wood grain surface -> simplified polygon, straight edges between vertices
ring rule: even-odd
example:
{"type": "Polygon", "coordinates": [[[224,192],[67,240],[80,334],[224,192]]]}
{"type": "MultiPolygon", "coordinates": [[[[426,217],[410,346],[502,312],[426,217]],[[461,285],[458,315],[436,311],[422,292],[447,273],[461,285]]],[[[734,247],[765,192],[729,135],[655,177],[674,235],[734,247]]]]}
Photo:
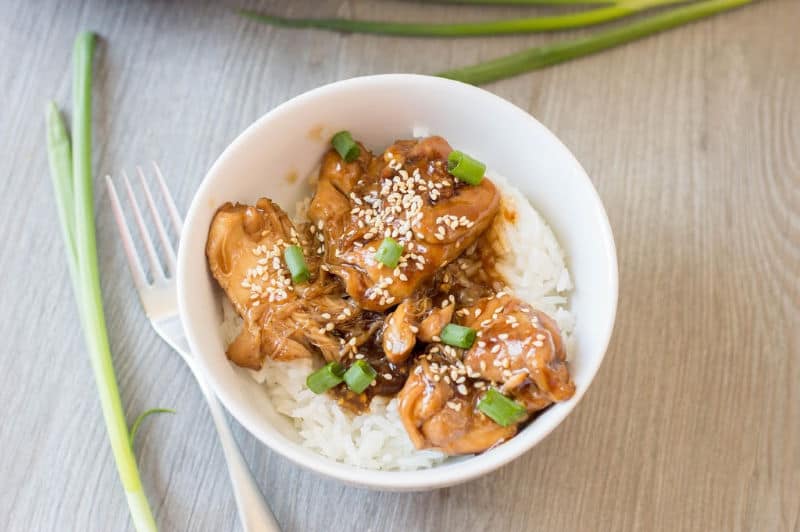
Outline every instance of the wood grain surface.
{"type": "MultiPolygon", "coordinates": [[[[616,329],[606,360],[581,405],[548,439],[511,465],[466,485],[420,494],[377,493],[347,487],[307,472],[268,450],[234,422],[234,432],[285,532],[297,531],[800,531],[800,70],[800,1],[769,0],[586,59],[489,85],[488,89],[531,112],[571,148],[592,178],[606,206],[618,245],[621,293],[616,329]]],[[[242,19],[225,3],[7,0],[0,2],[0,273],[0,338],[7,339],[0,365],[0,529],[4,531],[112,531],[132,529],[109,447],[67,274],[44,150],[43,105],[49,97],[70,104],[70,46],[78,29],[94,29],[104,36],[96,60],[94,160],[99,250],[109,333],[129,419],[150,406],[174,407],[178,415],[148,418],[136,444],[145,486],[161,528],[168,531],[226,531],[239,529],[223,458],[205,405],[184,364],[149,328],[129,278],[99,177],[151,160],[159,160],[183,210],[213,159],[249,123],[282,101],[318,85],[357,75],[391,72],[434,72],[560,38],[555,35],[448,40],[388,38],[263,27],[242,19]]],[[[549,12],[549,8],[479,8],[359,1],[257,4],[283,14],[345,15],[364,18],[474,20],[549,12]]]]}

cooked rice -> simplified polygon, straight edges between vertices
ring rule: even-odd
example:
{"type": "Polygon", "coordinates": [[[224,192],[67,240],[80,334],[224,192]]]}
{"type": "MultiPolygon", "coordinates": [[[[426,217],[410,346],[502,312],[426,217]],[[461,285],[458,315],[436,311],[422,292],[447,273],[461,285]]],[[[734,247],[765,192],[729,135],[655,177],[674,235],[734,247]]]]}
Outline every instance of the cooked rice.
{"type": "MultiPolygon", "coordinates": [[[[325,394],[316,395],[305,387],[306,376],[314,369],[315,362],[307,359],[283,362],[267,360],[259,372],[247,370],[256,381],[265,385],[266,392],[277,411],[293,421],[302,445],[336,461],[369,469],[394,470],[412,470],[430,467],[445,460],[446,455],[440,451],[415,449],[404,428],[397,412],[397,399],[374,398],[368,413],[356,415],[339,407],[335,400],[325,394]]],[[[563,253],[552,231],[521,193],[503,177],[490,173],[489,177],[502,191],[502,208],[516,213],[515,223],[509,223],[500,215],[490,230],[495,233],[496,251],[500,257],[498,269],[517,296],[554,317],[564,337],[568,352],[572,352],[571,334],[574,328],[574,317],[568,309],[568,296],[572,283],[563,253]]],[[[239,334],[242,322],[227,298],[223,297],[224,320],[221,327],[226,346],[239,334]]],[[[297,203],[296,221],[305,219],[309,199],[297,203]]]]}

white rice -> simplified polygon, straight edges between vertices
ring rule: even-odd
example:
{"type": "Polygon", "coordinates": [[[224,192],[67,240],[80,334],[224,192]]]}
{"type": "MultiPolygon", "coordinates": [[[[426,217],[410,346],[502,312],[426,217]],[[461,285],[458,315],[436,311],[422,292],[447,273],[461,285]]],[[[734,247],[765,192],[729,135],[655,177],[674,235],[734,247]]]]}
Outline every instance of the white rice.
{"type": "MultiPolygon", "coordinates": [[[[288,362],[267,360],[259,372],[247,370],[256,381],[265,385],[265,390],[276,410],[293,422],[302,445],[336,461],[364,468],[386,470],[411,470],[431,467],[447,458],[444,453],[432,450],[416,450],[408,437],[397,412],[397,399],[374,398],[368,413],[356,415],[340,408],[336,402],[325,394],[316,395],[305,387],[306,376],[314,369],[315,362],[307,359],[288,362]]],[[[572,351],[571,335],[574,328],[574,318],[568,309],[568,295],[572,284],[563,253],[552,231],[521,193],[503,177],[489,173],[490,178],[503,193],[503,208],[516,213],[515,223],[501,222],[501,215],[493,228],[501,258],[498,263],[498,269],[517,296],[550,315],[557,321],[566,342],[568,353],[572,351]]],[[[226,297],[223,297],[224,320],[221,329],[227,346],[241,331],[241,320],[226,297]]],[[[307,200],[298,203],[296,219],[304,219],[308,204],[307,200]]]]}

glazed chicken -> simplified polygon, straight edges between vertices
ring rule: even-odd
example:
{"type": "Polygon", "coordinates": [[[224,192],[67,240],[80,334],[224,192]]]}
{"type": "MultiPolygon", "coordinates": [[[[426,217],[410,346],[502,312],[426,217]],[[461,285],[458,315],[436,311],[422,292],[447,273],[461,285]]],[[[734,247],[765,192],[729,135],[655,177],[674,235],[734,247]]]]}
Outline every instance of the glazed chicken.
{"type": "Polygon", "coordinates": [[[476,240],[489,225],[499,209],[499,193],[490,180],[485,179],[477,186],[466,185],[447,172],[447,158],[452,149],[442,137],[430,137],[417,141],[399,141],[385,150],[381,157],[374,157],[361,145],[359,158],[348,164],[332,149],[323,158],[316,192],[308,214],[323,235],[325,259],[330,271],[342,279],[346,292],[364,309],[379,311],[395,306],[432,278],[438,270],[453,260],[476,240]],[[375,259],[375,252],[385,237],[391,237],[404,247],[397,268],[389,268],[375,259]]]}
{"type": "Polygon", "coordinates": [[[556,325],[549,317],[506,293],[500,292],[495,296],[484,298],[472,306],[460,309],[461,323],[478,331],[478,339],[468,350],[461,350],[445,345],[435,345],[429,349],[428,354],[418,359],[398,397],[400,417],[416,448],[437,447],[450,454],[474,453],[485,450],[516,434],[517,425],[501,426],[490,419],[477,408],[477,404],[487,386],[493,386],[522,404],[529,415],[545,408],[554,402],[566,400],[574,394],[574,385],[567,370],[563,342],[556,325]]]}
{"type": "Polygon", "coordinates": [[[502,391],[512,395],[538,410],[553,402],[569,399],[574,393],[575,389],[566,365],[566,352],[558,327],[550,317],[507,293],[501,291],[497,295],[479,300],[474,306],[464,308],[462,324],[481,331],[481,337],[464,355],[463,362],[471,372],[490,382],[502,384],[502,391]]]}
{"type": "Polygon", "coordinates": [[[451,377],[448,367],[452,364],[442,356],[420,357],[398,397],[399,403],[398,408],[402,422],[413,444],[419,449],[430,447],[438,448],[449,454],[463,454],[481,452],[515,435],[517,430],[516,425],[502,427],[477,410],[477,403],[481,395],[482,388],[469,387],[465,384],[456,384],[462,376],[451,377]]]}
{"type": "Polygon", "coordinates": [[[309,263],[317,283],[301,286],[294,286],[283,261],[283,252],[287,246],[305,244],[284,211],[270,200],[262,198],[253,206],[225,204],[217,212],[211,224],[206,250],[210,270],[244,321],[243,331],[228,348],[227,355],[236,365],[259,370],[266,355],[279,361],[311,356],[315,347],[328,360],[339,359],[340,344],[327,333],[325,317],[339,316],[342,322],[358,316],[360,309],[341,296],[338,285],[326,282],[324,276],[318,275],[318,261],[309,263]]]}
{"type": "Polygon", "coordinates": [[[375,157],[361,144],[347,163],[336,147],[324,155],[307,217],[295,225],[278,205],[263,197],[252,206],[226,203],[217,211],[210,226],[206,250],[210,271],[243,319],[242,333],[227,347],[227,357],[237,365],[257,371],[267,358],[286,361],[301,358],[321,358],[343,376],[318,389],[306,384],[314,393],[328,393],[345,409],[358,413],[369,409],[373,396],[397,397],[399,416],[415,448],[437,448],[449,454],[480,453],[514,436],[539,411],[573,396],[576,388],[569,374],[564,341],[554,319],[514,296],[494,266],[503,254],[497,251],[498,233],[509,213],[501,210],[500,192],[489,179],[463,181],[453,176],[447,165],[451,147],[442,137],[430,137],[419,140],[400,140],[375,157]],[[498,418],[481,403],[492,388],[514,407],[514,419],[498,418]],[[298,245],[303,260],[304,276],[294,281],[286,249],[298,245]],[[394,239],[396,263],[380,258],[378,251],[384,239],[394,239]],[[343,372],[362,367],[363,386],[353,386],[343,372]],[[474,335],[469,342],[447,337],[454,328],[474,335]]]}

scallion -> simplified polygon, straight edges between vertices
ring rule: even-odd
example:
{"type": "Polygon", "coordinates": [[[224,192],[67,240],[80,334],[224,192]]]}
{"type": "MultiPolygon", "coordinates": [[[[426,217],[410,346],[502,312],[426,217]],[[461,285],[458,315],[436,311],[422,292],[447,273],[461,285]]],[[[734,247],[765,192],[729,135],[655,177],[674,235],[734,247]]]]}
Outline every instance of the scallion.
{"type": "Polygon", "coordinates": [[[352,137],[349,131],[343,130],[335,134],[332,138],[331,142],[334,148],[341,157],[347,162],[351,162],[357,159],[360,154],[360,149],[352,137]]]}
{"type": "Polygon", "coordinates": [[[508,426],[516,422],[525,416],[527,412],[523,405],[505,396],[494,388],[489,388],[478,404],[478,409],[498,424],[504,427],[508,426]]]}
{"type": "Polygon", "coordinates": [[[307,282],[310,276],[310,273],[306,264],[302,249],[297,245],[290,245],[284,251],[284,259],[291,276],[292,282],[295,284],[299,284],[307,282]]]}
{"type": "Polygon", "coordinates": [[[395,268],[398,264],[403,251],[403,246],[391,237],[386,237],[381,243],[375,254],[375,259],[390,268],[395,268]]]}
{"type": "Polygon", "coordinates": [[[753,0],[708,0],[673,9],[608,30],[576,39],[563,41],[532,48],[490,61],[442,72],[439,76],[477,85],[511,77],[516,75],[592,54],[697,20],[753,2],[753,0]]]}
{"type": "Polygon", "coordinates": [[[307,388],[316,394],[321,394],[343,382],[344,368],[336,362],[330,362],[321,368],[308,375],[306,382],[307,388]]]}
{"type": "Polygon", "coordinates": [[[449,154],[447,167],[449,172],[458,179],[471,185],[478,185],[482,181],[486,168],[485,164],[458,150],[454,150],[449,154]]]}
{"type": "Polygon", "coordinates": [[[135,438],[139,428],[144,420],[148,417],[155,414],[166,413],[175,414],[175,410],[164,408],[153,408],[145,411],[140,414],[135,420],[130,430],[130,436],[131,445],[133,445],[135,438]]]}
{"type": "Polygon", "coordinates": [[[687,0],[627,0],[619,2],[604,2],[612,5],[560,15],[497,20],[482,22],[444,23],[400,22],[357,20],[341,18],[288,18],[247,10],[239,11],[243,16],[262,23],[281,27],[314,28],[355,33],[365,33],[383,35],[429,37],[469,37],[558,31],[601,24],[625,17],[651,8],[685,2],[687,0]]]}
{"type": "Polygon", "coordinates": [[[452,346],[467,349],[473,345],[477,333],[475,329],[451,323],[448,323],[442,330],[440,334],[441,342],[452,346]]]}
{"type": "Polygon", "coordinates": [[[48,147],[59,214],[81,323],[90,357],[107,432],[121,482],[125,491],[134,526],[137,531],[156,531],[156,525],[142,485],[121,401],[110,350],[102,302],[94,220],[91,162],[91,116],[92,60],[97,36],[90,32],[81,32],[76,39],[73,52],[73,118],[72,129],[74,144],[70,151],[68,136],[60,114],[53,104],[47,108],[48,147]]]}
{"type": "Polygon", "coordinates": [[[348,369],[344,374],[344,380],[349,388],[356,393],[362,393],[374,380],[377,374],[376,370],[367,362],[363,360],[356,360],[348,369]]]}
{"type": "Polygon", "coordinates": [[[576,5],[611,4],[618,3],[614,0],[432,0],[431,3],[446,4],[461,4],[484,5],[505,5],[510,6],[514,5],[518,6],[533,5],[552,5],[556,6],[565,5],[576,5]]]}

